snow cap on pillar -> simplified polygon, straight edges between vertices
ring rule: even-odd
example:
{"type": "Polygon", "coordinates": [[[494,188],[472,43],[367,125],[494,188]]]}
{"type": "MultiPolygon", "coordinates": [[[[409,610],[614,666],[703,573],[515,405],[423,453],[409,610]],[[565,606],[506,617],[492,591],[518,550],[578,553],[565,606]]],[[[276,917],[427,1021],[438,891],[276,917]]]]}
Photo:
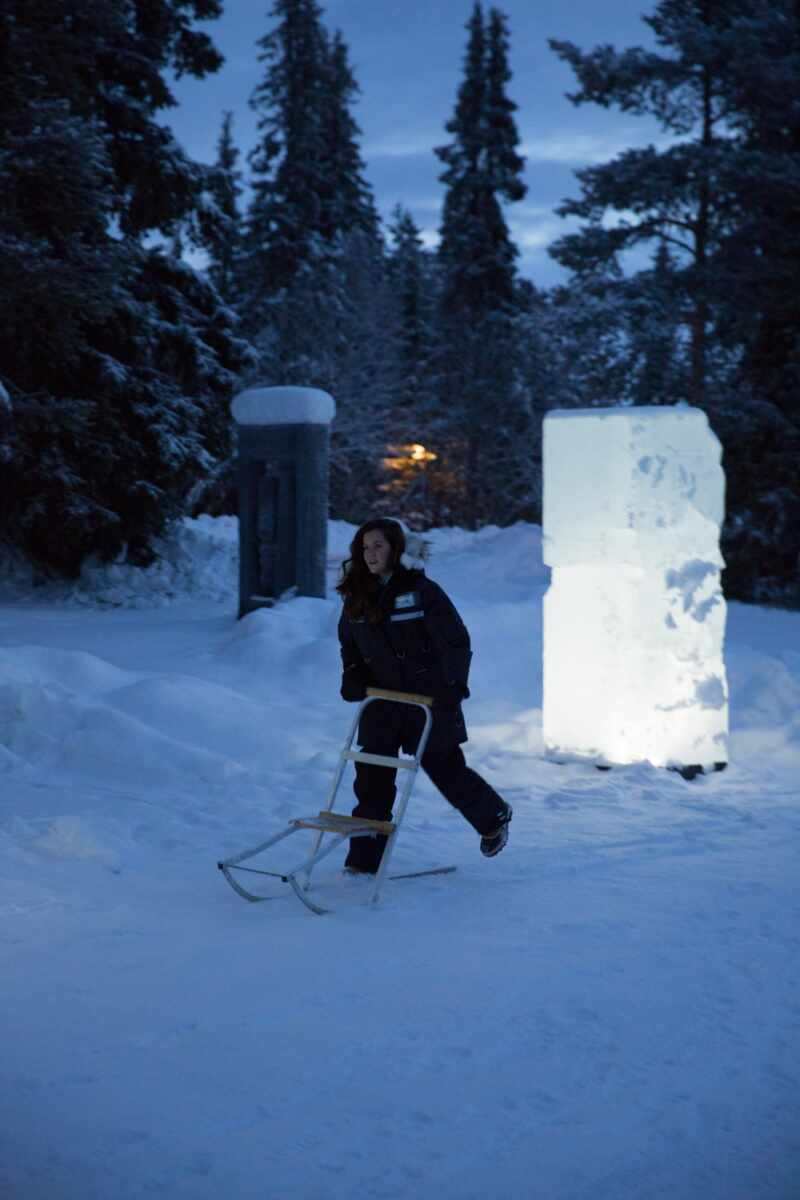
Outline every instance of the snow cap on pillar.
{"type": "Polygon", "coordinates": [[[335,403],[331,394],[319,389],[289,386],[285,387],[251,387],[237,395],[232,402],[232,414],[238,425],[259,425],[266,426],[294,424],[329,425],[335,416],[335,403]]]}

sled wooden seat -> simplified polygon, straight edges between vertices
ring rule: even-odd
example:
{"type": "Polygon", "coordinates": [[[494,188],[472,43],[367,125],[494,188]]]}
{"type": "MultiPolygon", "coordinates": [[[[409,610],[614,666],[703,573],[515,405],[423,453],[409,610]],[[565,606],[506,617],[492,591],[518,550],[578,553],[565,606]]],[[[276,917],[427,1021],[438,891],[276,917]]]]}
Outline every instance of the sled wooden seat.
{"type": "Polygon", "coordinates": [[[297,828],[313,829],[323,832],[342,833],[355,832],[359,830],[366,832],[373,832],[389,835],[395,831],[396,826],[393,822],[359,818],[331,812],[320,812],[317,816],[313,817],[293,819],[290,823],[297,828]]]}
{"type": "Polygon", "coordinates": [[[362,751],[344,751],[345,760],[397,769],[416,769],[416,760],[412,758],[406,759],[369,753],[362,751]]]}

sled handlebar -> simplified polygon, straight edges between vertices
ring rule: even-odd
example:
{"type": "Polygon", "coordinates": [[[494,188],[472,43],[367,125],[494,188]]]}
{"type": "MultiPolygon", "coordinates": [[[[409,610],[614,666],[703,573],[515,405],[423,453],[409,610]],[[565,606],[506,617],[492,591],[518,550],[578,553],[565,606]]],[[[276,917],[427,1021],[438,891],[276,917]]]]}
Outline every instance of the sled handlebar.
{"type": "Polygon", "coordinates": [[[366,693],[368,697],[377,698],[408,703],[421,704],[431,707],[433,704],[433,698],[428,696],[373,687],[366,687],[366,693]]]}

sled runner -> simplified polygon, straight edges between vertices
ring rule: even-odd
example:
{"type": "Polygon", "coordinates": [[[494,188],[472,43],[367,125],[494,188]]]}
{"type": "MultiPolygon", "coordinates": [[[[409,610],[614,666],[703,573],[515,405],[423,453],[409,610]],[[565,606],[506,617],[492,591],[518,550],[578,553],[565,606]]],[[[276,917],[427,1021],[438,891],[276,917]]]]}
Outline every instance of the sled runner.
{"type": "Polygon", "coordinates": [[[248,901],[257,902],[275,898],[256,894],[243,885],[237,874],[242,872],[273,877],[288,883],[300,900],[313,912],[320,915],[330,911],[314,901],[309,894],[313,868],[344,841],[354,835],[376,837],[384,834],[387,838],[369,902],[377,902],[384,879],[397,879],[449,873],[457,869],[453,866],[388,875],[388,866],[431,730],[432,718],[430,697],[369,687],[366,698],[359,705],[340,756],[325,809],[313,816],[292,819],[288,827],[257,846],[219,862],[218,867],[236,893],[248,901]],[[361,716],[366,706],[376,700],[388,700],[422,708],[425,715],[424,728],[413,758],[390,757],[353,750],[353,744],[361,716]],[[354,817],[333,811],[344,770],[350,760],[406,771],[391,821],[379,821],[354,817]],[[268,871],[243,864],[289,836],[309,829],[315,836],[311,854],[288,872],[268,871]]]}

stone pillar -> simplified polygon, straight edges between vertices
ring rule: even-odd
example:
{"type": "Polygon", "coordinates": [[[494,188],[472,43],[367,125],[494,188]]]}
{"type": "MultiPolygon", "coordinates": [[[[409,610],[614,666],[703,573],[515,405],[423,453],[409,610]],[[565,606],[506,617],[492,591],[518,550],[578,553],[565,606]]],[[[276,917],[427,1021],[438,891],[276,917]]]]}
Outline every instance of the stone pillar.
{"type": "Polygon", "coordinates": [[[326,591],[329,447],[329,428],[336,409],[332,397],[321,390],[295,387],[247,389],[234,398],[232,409],[237,428],[240,568],[239,616],[273,603],[292,588],[301,596],[325,597],[326,591]]]}

